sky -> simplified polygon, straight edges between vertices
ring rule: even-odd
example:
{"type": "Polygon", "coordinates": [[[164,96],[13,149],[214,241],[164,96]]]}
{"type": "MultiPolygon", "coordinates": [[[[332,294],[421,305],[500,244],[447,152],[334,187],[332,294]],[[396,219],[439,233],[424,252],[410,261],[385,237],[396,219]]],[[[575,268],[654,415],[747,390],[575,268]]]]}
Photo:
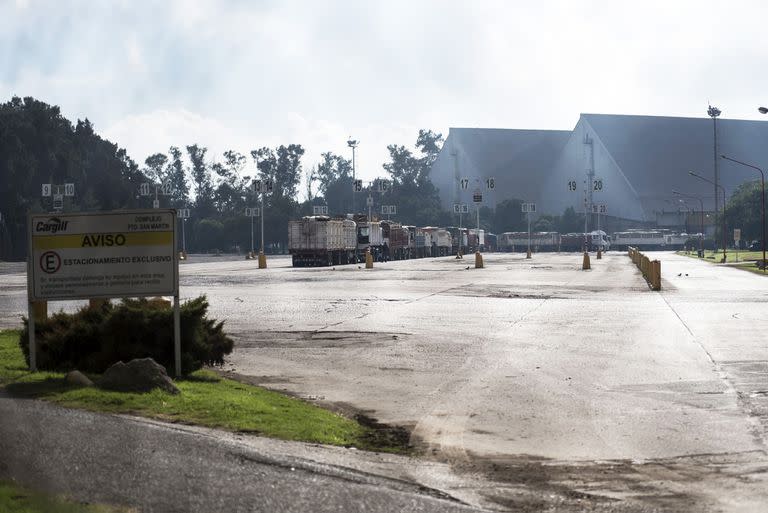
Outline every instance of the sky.
{"type": "Polygon", "coordinates": [[[0,0],[0,102],[27,95],[58,106],[69,120],[89,118],[100,135],[124,148],[140,164],[151,154],[196,143],[208,148],[211,160],[223,161],[222,152],[232,149],[245,154],[258,147],[297,143],[305,147],[304,168],[311,168],[327,150],[351,158],[348,137],[359,140],[356,158],[357,174],[367,181],[386,174],[381,165],[387,161],[389,143],[412,147],[421,127],[448,135],[448,127],[471,127],[568,130],[574,128],[580,113],[705,117],[708,104],[718,105],[726,119],[768,119],[757,112],[757,107],[768,103],[768,3],[761,1],[599,1],[305,0],[301,1],[193,0],[0,0]]]}

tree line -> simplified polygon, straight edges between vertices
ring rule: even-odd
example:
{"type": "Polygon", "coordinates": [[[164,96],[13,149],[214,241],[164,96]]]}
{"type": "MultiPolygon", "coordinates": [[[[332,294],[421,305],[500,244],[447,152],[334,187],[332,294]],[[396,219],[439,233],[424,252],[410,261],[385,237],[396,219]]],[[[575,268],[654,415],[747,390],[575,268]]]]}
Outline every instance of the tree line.
{"type": "MultiPolygon", "coordinates": [[[[27,251],[27,213],[52,212],[52,197],[42,197],[41,185],[75,183],[75,196],[64,198],[64,211],[100,211],[152,207],[155,185],[168,184],[169,196],[159,196],[161,207],[189,208],[192,216],[185,224],[185,238],[188,252],[250,250],[250,219],[245,216],[245,208],[261,206],[252,186],[254,179],[272,180],[274,190],[264,198],[264,238],[267,249],[286,250],[288,220],[313,214],[313,206],[325,205],[333,216],[352,212],[352,160],[332,152],[323,152],[318,163],[306,168],[303,162],[305,151],[301,144],[286,144],[275,147],[259,147],[245,154],[230,149],[218,157],[196,143],[150,155],[140,166],[123,149],[99,136],[88,119],[70,123],[56,107],[30,97],[15,97],[0,106],[0,260],[23,260],[27,251]],[[140,196],[141,184],[150,183],[150,196],[140,196]]],[[[391,184],[386,193],[379,192],[378,179],[366,184],[356,195],[356,211],[367,212],[365,201],[370,193],[378,206],[386,203],[397,206],[396,221],[419,226],[457,226],[459,217],[441,208],[438,190],[428,176],[444,142],[442,134],[423,129],[418,132],[413,148],[392,144],[387,147],[389,158],[384,164],[382,178],[391,184]]],[[[760,239],[759,183],[743,184],[730,199],[727,214],[729,226],[741,225],[744,239],[760,239]]],[[[509,199],[480,210],[481,227],[494,233],[527,230],[527,221],[521,210],[521,200],[509,199]]],[[[584,215],[569,208],[561,216],[539,215],[532,222],[533,231],[580,232],[584,227],[584,215]]]]}

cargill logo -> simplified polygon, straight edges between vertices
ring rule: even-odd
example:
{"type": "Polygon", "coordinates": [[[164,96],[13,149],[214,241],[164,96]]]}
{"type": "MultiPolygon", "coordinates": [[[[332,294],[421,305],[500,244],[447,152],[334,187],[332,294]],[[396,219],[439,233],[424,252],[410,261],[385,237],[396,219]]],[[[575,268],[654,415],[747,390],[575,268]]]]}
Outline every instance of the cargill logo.
{"type": "Polygon", "coordinates": [[[36,224],[35,228],[35,232],[47,232],[53,234],[57,233],[57,232],[66,230],[69,221],[63,221],[60,219],[55,217],[51,217],[46,221],[40,221],[36,224]]]}

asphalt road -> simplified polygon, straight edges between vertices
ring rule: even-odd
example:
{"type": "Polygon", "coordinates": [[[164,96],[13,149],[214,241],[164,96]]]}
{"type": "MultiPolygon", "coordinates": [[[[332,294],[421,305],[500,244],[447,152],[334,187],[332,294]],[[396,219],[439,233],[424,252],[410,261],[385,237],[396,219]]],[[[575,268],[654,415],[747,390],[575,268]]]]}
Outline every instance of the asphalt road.
{"type": "Polygon", "coordinates": [[[150,422],[143,420],[62,409],[39,401],[15,400],[0,395],[0,479],[12,478],[35,488],[66,495],[80,501],[116,504],[135,508],[143,512],[315,512],[362,511],[470,512],[478,510],[432,496],[412,483],[379,476],[313,458],[313,447],[302,444],[250,444],[247,438],[150,422]],[[304,452],[296,455],[298,446],[304,452]]]}
{"type": "MultiPolygon", "coordinates": [[[[291,269],[286,258],[271,259],[267,270],[257,270],[253,262],[218,259],[185,262],[182,267],[183,296],[209,295],[212,315],[225,319],[237,345],[225,369],[251,381],[342,409],[363,410],[382,421],[410,427],[413,441],[432,461],[450,464],[455,478],[441,480],[430,472],[410,475],[470,504],[535,511],[547,507],[578,511],[588,504],[613,511],[680,510],[715,511],[754,511],[768,508],[768,349],[764,333],[768,332],[768,280],[741,271],[666,253],[652,255],[662,260],[663,291],[652,293],[624,253],[610,253],[599,261],[592,257],[592,271],[581,271],[581,255],[536,254],[528,261],[521,255],[486,255],[486,269],[474,270],[472,260],[434,259],[379,264],[371,271],[348,265],[330,269],[291,269]]],[[[0,325],[14,324],[23,309],[23,275],[6,268],[0,298],[0,325]]]]}

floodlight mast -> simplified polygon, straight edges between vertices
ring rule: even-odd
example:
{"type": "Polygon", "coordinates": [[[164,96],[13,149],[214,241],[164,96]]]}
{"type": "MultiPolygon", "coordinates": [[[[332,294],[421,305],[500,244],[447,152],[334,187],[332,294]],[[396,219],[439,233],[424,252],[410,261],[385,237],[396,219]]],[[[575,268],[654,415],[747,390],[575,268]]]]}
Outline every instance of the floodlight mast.
{"type": "Polygon", "coordinates": [[[348,146],[352,149],[352,165],[353,177],[352,200],[352,212],[353,216],[356,212],[355,205],[355,193],[356,177],[356,173],[355,150],[359,143],[359,140],[354,140],[350,137],[347,142],[348,146]]]}
{"type": "MultiPolygon", "coordinates": [[[[718,205],[718,193],[717,189],[719,181],[717,150],[717,125],[716,120],[721,114],[721,110],[709,104],[707,113],[713,120],[713,150],[714,172],[714,181],[715,207],[715,214],[717,214],[719,210],[718,205]]],[[[717,243],[715,239],[715,251],[717,250],[716,245],[717,243]]],[[[723,206],[723,215],[725,215],[725,209],[723,206]]]]}

